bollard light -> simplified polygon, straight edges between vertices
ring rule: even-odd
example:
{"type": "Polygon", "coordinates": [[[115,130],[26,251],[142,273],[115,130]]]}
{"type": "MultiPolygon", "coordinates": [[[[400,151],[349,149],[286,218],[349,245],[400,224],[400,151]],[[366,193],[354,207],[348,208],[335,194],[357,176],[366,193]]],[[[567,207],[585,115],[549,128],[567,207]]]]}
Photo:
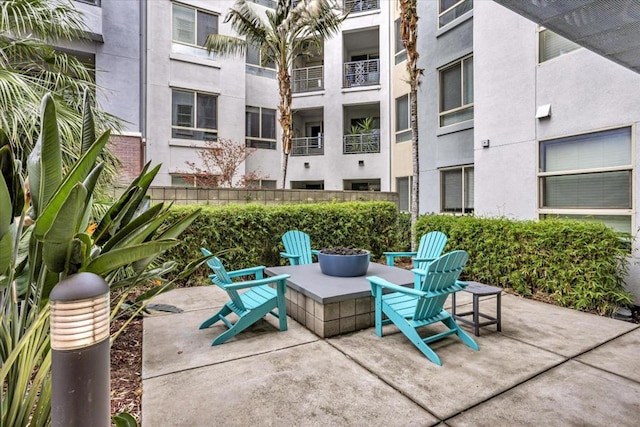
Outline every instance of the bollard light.
{"type": "Polygon", "coordinates": [[[51,319],[52,377],[52,426],[57,427],[91,426],[96,427],[110,427],[110,397],[109,288],[106,282],[98,275],[86,272],[73,275],[59,282],[53,289],[50,295],[51,319]]]}

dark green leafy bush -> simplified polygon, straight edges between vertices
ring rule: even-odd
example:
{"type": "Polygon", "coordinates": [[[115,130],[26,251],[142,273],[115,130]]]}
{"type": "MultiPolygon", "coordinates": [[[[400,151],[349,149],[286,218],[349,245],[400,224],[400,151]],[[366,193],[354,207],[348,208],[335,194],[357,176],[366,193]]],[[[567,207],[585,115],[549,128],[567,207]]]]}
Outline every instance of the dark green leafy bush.
{"type": "Polygon", "coordinates": [[[611,314],[617,307],[631,304],[631,296],[623,289],[623,281],[628,271],[628,236],[624,236],[601,224],[569,220],[552,219],[540,221],[515,221],[502,218],[479,218],[468,216],[427,215],[420,217],[416,225],[416,237],[433,230],[443,231],[449,238],[446,251],[461,249],[468,251],[470,259],[463,273],[466,279],[513,289],[518,293],[525,296],[548,294],[558,305],[601,314],[611,314]]]}
{"type": "MultiPolygon", "coordinates": [[[[281,244],[281,236],[288,230],[296,229],[309,233],[313,249],[337,246],[350,246],[370,250],[373,260],[380,258],[383,252],[396,245],[398,212],[395,204],[390,202],[351,202],[337,203],[273,206],[255,205],[232,205],[221,207],[203,207],[202,213],[181,236],[182,243],[167,252],[167,258],[180,262],[194,258],[199,252],[200,247],[206,247],[223,259],[226,267],[231,270],[257,265],[273,266],[286,264],[285,260],[280,258],[279,252],[284,250],[281,244]]],[[[169,222],[196,210],[199,206],[173,206],[169,222]]],[[[189,280],[189,284],[204,283],[208,273],[204,268],[189,280]]]]}

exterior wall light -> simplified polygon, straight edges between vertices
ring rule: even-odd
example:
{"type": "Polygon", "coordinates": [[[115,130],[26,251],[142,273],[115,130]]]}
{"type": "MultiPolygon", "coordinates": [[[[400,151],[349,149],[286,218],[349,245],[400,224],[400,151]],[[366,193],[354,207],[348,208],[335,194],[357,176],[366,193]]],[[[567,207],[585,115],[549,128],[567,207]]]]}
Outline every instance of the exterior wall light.
{"type": "Polygon", "coordinates": [[[110,351],[109,334],[110,330],[109,287],[102,277],[92,273],[85,272],[69,276],[54,287],[50,295],[51,319],[52,376],[51,416],[53,427],[73,427],[78,426],[110,427],[110,351]]]}

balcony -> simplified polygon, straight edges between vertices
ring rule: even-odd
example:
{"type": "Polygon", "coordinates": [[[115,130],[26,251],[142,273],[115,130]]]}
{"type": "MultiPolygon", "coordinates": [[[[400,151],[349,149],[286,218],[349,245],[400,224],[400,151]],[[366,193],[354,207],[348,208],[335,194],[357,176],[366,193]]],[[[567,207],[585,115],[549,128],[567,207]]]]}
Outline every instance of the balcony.
{"type": "Polygon", "coordinates": [[[318,136],[314,137],[310,137],[294,138],[292,146],[291,156],[299,156],[324,155],[323,136],[318,136]]]}
{"type": "Polygon", "coordinates": [[[292,77],[293,82],[292,93],[301,93],[322,90],[324,89],[323,80],[323,65],[310,67],[294,69],[292,77]]]}
{"type": "Polygon", "coordinates": [[[362,134],[356,134],[344,135],[343,153],[346,154],[379,153],[380,151],[380,134],[378,130],[377,132],[362,134]]]}
{"type": "Polygon", "coordinates": [[[379,0],[344,0],[344,10],[347,12],[351,11],[353,13],[380,9],[380,4],[379,0]]]}
{"type": "Polygon", "coordinates": [[[344,76],[343,87],[346,88],[374,85],[380,84],[380,64],[379,59],[372,59],[370,60],[356,61],[344,63],[344,76]]]}

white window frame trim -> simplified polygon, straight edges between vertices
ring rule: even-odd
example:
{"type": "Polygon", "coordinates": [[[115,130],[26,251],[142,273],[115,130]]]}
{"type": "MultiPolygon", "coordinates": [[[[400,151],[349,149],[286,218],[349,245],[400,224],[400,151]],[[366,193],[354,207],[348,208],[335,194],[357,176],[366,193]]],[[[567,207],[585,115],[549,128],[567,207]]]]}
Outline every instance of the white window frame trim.
{"type": "MultiPolygon", "coordinates": [[[[452,215],[457,216],[468,215],[473,214],[465,212],[465,194],[466,190],[465,177],[465,169],[474,169],[474,185],[475,183],[475,163],[470,163],[461,165],[445,167],[438,169],[439,175],[439,208],[440,214],[445,215],[452,215]],[[444,183],[442,179],[443,172],[452,171],[456,170],[461,170],[462,176],[462,186],[461,190],[462,204],[462,212],[452,212],[444,210],[444,198],[443,200],[444,192],[444,183]]],[[[474,202],[473,212],[475,212],[475,200],[474,202]]]]}
{"type": "MultiPolygon", "coordinates": [[[[440,106],[443,87],[442,86],[442,72],[459,64],[461,69],[461,79],[460,83],[461,87],[461,102],[464,102],[464,71],[463,62],[468,59],[474,57],[473,53],[471,53],[442,67],[438,68],[438,122],[438,128],[440,129],[468,122],[473,121],[475,117],[471,117],[470,119],[457,122],[446,125],[441,125],[443,116],[444,116],[464,110],[474,108],[475,96],[474,97],[474,102],[462,105],[459,107],[444,111],[440,111],[440,106]]],[[[475,88],[475,81],[474,86],[475,88]]]]}
{"type": "Polygon", "coordinates": [[[459,6],[467,0],[458,0],[455,4],[444,10],[440,10],[441,4],[440,0],[437,0],[437,4],[438,14],[436,18],[438,30],[447,27],[455,22],[459,22],[466,18],[469,14],[473,12],[475,5],[468,11],[462,15],[453,19],[444,25],[440,25],[440,18],[447,13],[452,10],[459,6]]]}
{"type": "MultiPolygon", "coordinates": [[[[215,132],[217,140],[219,132],[218,123],[218,115],[220,94],[209,92],[178,87],[170,87],[171,91],[171,103],[173,104],[173,90],[192,93],[194,98],[194,109],[193,113],[194,127],[190,127],[178,126],[173,124],[173,108],[171,108],[171,134],[173,134],[173,129],[177,129],[189,131],[215,132]],[[199,128],[195,126],[197,123],[197,94],[209,95],[216,97],[216,129],[206,128],[199,128]]],[[[171,139],[176,140],[186,140],[194,142],[203,141],[199,140],[186,138],[177,138],[172,136],[171,139]]]]}
{"type": "Polygon", "coordinates": [[[171,26],[171,39],[172,43],[174,43],[195,48],[201,49],[206,51],[206,48],[197,44],[198,27],[198,23],[197,12],[199,11],[217,17],[218,23],[218,35],[220,28],[220,14],[212,11],[191,5],[186,4],[174,1],[171,1],[171,19],[172,17],[171,26]],[[193,44],[180,41],[174,39],[173,14],[173,6],[175,5],[180,6],[188,9],[192,9],[195,16],[194,23],[195,21],[194,34],[195,39],[193,44]]]}
{"type": "Polygon", "coordinates": [[[411,93],[406,93],[395,98],[394,101],[394,117],[393,115],[394,121],[393,125],[394,133],[394,143],[400,143],[407,142],[411,141],[411,138],[405,141],[397,142],[398,135],[402,134],[408,131],[411,131],[411,93]],[[400,130],[396,130],[398,120],[398,111],[397,104],[398,106],[397,100],[405,96],[407,97],[407,119],[408,127],[400,130]]]}
{"type": "Polygon", "coordinates": [[[263,107],[252,105],[245,105],[245,146],[252,148],[259,149],[256,147],[250,147],[247,143],[248,140],[252,140],[268,142],[275,142],[274,150],[278,149],[277,145],[278,137],[278,121],[277,116],[278,114],[277,109],[267,107],[263,107]],[[249,107],[259,109],[259,123],[260,137],[254,137],[246,135],[247,131],[246,124],[246,112],[249,107]],[[263,117],[262,113],[263,109],[275,110],[275,138],[266,138],[262,137],[262,123],[263,117]]]}
{"type": "MultiPolygon", "coordinates": [[[[553,31],[543,26],[539,25],[537,29],[536,36],[536,53],[537,67],[550,62],[562,57],[573,54],[575,52],[585,49],[583,46],[577,45],[579,46],[575,49],[566,53],[553,57],[544,61],[541,61],[540,48],[541,48],[540,41],[540,34],[544,31],[549,31],[553,32],[553,31]]],[[[565,37],[555,32],[554,33],[562,37],[565,37]]]]}
{"type": "Polygon", "coordinates": [[[636,128],[635,123],[627,123],[618,125],[593,129],[588,131],[565,134],[557,136],[540,139],[537,142],[536,159],[537,199],[537,214],[539,220],[545,215],[621,216],[631,216],[631,234],[633,235],[636,228],[636,187],[635,149],[636,137],[636,128]],[[594,134],[605,131],[619,129],[630,128],[631,140],[630,164],[612,167],[582,169],[554,172],[540,172],[540,144],[544,142],[571,137],[594,134]],[[595,173],[625,171],[631,171],[631,208],[622,208],[612,209],[602,208],[598,209],[590,208],[546,208],[542,207],[543,194],[542,181],[542,177],[595,173]]]}

